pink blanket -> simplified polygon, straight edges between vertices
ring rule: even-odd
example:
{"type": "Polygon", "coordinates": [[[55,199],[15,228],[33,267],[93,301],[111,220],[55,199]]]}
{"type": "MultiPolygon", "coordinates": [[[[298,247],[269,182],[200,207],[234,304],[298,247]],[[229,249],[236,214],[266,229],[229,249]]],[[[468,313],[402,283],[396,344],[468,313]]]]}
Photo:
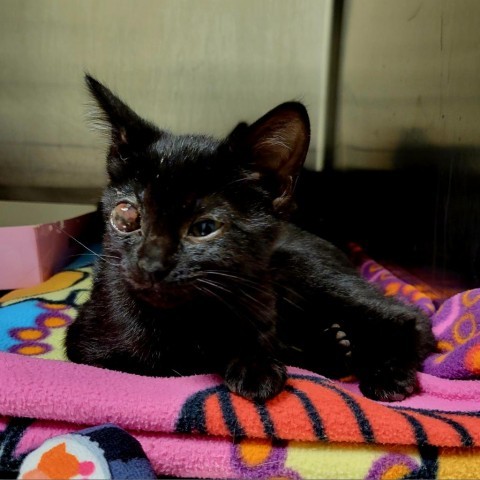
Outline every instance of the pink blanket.
{"type": "MultiPolygon", "coordinates": [[[[85,426],[111,422],[128,430],[139,440],[157,472],[186,476],[237,477],[239,472],[235,470],[232,460],[244,439],[258,443],[272,437],[286,441],[317,441],[368,443],[404,445],[419,448],[429,445],[444,447],[471,447],[480,443],[480,382],[443,380],[426,374],[420,374],[422,393],[397,404],[381,404],[364,398],[359,394],[356,384],[342,384],[296,369],[290,369],[289,386],[284,394],[268,403],[263,414],[269,416],[275,436],[262,423],[262,412],[257,412],[251,403],[230,395],[235,417],[213,404],[226,395],[219,377],[206,375],[180,378],[148,378],[63,362],[21,357],[14,354],[0,353],[0,407],[3,414],[12,417],[30,416],[39,420],[29,424],[14,454],[20,456],[54,435],[70,432],[85,426]],[[233,432],[228,425],[233,423],[238,430],[236,442],[232,443],[233,432]],[[305,405],[301,409],[298,392],[301,388],[305,405]],[[316,419],[308,415],[309,407],[318,414],[316,419]],[[316,392],[316,378],[324,389],[316,392]],[[204,430],[199,434],[201,423],[204,430]]],[[[285,459],[275,465],[277,471],[281,463],[285,468],[285,459]]]]}

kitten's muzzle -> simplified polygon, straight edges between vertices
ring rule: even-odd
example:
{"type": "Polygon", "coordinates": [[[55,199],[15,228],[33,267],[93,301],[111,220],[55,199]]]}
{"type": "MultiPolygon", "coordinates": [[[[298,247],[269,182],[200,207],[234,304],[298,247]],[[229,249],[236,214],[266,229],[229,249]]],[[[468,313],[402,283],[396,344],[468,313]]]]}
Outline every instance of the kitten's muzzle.
{"type": "Polygon", "coordinates": [[[161,281],[171,272],[173,265],[164,263],[158,259],[152,259],[145,257],[138,260],[137,265],[138,269],[144,276],[148,278],[154,283],[161,281]]]}
{"type": "Polygon", "coordinates": [[[135,272],[131,272],[127,280],[130,285],[136,293],[138,297],[158,308],[169,308],[177,306],[191,299],[196,292],[191,281],[185,282],[170,278],[171,269],[157,270],[150,272],[139,269],[135,272]]]}

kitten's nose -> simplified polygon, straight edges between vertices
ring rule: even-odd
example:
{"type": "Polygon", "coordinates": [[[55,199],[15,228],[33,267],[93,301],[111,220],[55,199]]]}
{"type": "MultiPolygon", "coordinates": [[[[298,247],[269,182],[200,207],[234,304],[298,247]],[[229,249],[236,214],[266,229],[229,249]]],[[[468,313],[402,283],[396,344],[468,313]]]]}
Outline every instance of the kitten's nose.
{"type": "Polygon", "coordinates": [[[176,245],[168,238],[150,235],[145,241],[137,253],[137,262],[138,268],[149,276],[153,280],[161,280],[167,276],[172,269],[175,263],[175,251],[176,245]]]}
{"type": "Polygon", "coordinates": [[[148,274],[156,280],[160,280],[166,277],[171,270],[171,266],[162,262],[158,259],[152,259],[145,257],[138,260],[137,264],[139,268],[143,271],[148,274]]]}

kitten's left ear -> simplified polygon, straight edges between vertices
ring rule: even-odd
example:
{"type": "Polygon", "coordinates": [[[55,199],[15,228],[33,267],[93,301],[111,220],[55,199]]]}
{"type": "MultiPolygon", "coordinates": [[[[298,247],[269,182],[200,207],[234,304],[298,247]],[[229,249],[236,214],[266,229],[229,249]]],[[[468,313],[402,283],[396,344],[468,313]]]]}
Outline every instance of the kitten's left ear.
{"type": "MultiPolygon", "coordinates": [[[[275,198],[274,206],[278,211],[283,210],[290,204],[295,181],[304,163],[309,146],[310,136],[310,124],[307,109],[299,102],[288,102],[279,105],[248,127],[241,126],[243,139],[246,143],[253,162],[252,169],[270,180],[270,184],[275,198]]],[[[235,136],[235,131],[231,134],[235,136]]]]}
{"type": "MultiPolygon", "coordinates": [[[[162,133],[155,126],[138,115],[109,89],[94,78],[87,74],[85,80],[88,88],[99,108],[96,112],[97,124],[110,133],[110,148],[107,157],[107,171],[111,180],[118,180],[132,176],[131,169],[130,154],[138,149],[146,146],[158,139],[162,133]]],[[[140,167],[142,163],[138,162],[136,167],[140,167]]]]}
{"type": "Polygon", "coordinates": [[[98,120],[110,130],[112,147],[117,150],[123,147],[149,143],[159,136],[159,130],[155,126],[138,115],[125,103],[119,98],[108,88],[90,75],[86,74],[85,79],[88,89],[95,100],[100,110],[98,116],[98,120]]]}

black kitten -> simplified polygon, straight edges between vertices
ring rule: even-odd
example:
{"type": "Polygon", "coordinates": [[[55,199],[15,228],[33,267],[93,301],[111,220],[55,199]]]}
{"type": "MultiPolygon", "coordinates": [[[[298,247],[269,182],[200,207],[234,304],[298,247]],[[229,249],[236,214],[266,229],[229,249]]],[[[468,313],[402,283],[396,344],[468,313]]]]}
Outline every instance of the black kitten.
{"type": "Polygon", "coordinates": [[[102,206],[106,226],[103,261],[97,262],[91,299],[83,306],[75,323],[67,330],[66,347],[70,360],[138,374],[165,376],[220,372],[230,390],[250,399],[262,401],[280,392],[286,379],[285,363],[299,366],[332,376],[346,373],[342,348],[351,345],[351,371],[358,376],[363,394],[375,399],[398,400],[413,392],[416,385],[416,370],[435,344],[428,319],[417,310],[385,297],[359,277],[344,255],[332,245],[287,223],[295,180],[304,162],[309,143],[309,119],[304,106],[296,102],[281,104],[250,126],[240,123],[224,141],[197,135],[174,135],[145,121],[95,79],[87,76],[87,84],[111,129],[111,143],[106,164],[110,181],[103,195],[102,206]]]}

